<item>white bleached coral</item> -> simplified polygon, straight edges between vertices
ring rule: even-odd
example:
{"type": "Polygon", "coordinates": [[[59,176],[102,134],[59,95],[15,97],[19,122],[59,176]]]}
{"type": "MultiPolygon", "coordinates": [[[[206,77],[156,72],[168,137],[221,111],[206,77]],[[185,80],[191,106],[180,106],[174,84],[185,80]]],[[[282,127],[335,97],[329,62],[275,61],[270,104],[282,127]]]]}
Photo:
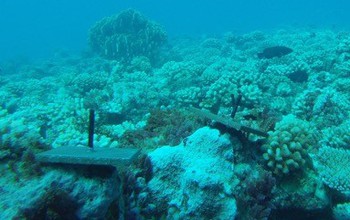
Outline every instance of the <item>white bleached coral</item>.
{"type": "Polygon", "coordinates": [[[236,204],[230,184],[233,180],[232,159],[233,159],[232,146],[227,136],[221,135],[218,130],[211,129],[207,126],[198,130],[186,140],[186,144],[181,144],[175,147],[165,146],[160,148],[149,154],[153,167],[154,178],[147,184],[152,198],[151,202],[159,209],[162,207],[169,210],[166,219],[234,219],[236,212],[236,204]]]}

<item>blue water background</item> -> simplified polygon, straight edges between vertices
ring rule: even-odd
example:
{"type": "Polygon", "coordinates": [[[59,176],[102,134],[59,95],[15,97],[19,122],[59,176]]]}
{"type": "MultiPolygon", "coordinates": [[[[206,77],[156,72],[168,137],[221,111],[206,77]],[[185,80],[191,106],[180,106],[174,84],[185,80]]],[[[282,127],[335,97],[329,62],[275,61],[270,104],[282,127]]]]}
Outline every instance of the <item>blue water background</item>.
{"type": "Polygon", "coordinates": [[[323,27],[341,29],[348,29],[350,25],[350,1],[346,0],[228,0],[179,0],[175,1],[167,0],[149,1],[85,0],[0,0],[0,62],[22,56],[34,59],[52,56],[55,51],[63,49],[72,53],[80,51],[87,48],[87,35],[89,27],[102,18],[117,13],[121,10],[133,7],[165,27],[170,36],[175,36],[180,34],[193,35],[207,35],[218,34],[230,31],[241,33],[257,30],[267,31],[280,28],[293,27],[323,27]]]}

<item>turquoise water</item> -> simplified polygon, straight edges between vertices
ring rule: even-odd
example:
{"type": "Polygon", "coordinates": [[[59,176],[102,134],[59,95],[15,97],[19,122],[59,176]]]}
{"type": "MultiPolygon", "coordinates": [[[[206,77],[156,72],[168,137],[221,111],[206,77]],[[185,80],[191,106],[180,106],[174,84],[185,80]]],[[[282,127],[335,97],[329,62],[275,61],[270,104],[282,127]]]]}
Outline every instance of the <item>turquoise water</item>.
{"type": "Polygon", "coordinates": [[[20,55],[31,57],[45,57],[53,54],[55,50],[64,48],[76,52],[86,48],[86,32],[93,23],[105,16],[111,15],[123,9],[130,8],[136,8],[146,15],[164,25],[167,31],[172,35],[183,34],[219,34],[229,31],[235,31],[241,33],[257,30],[269,30],[287,26],[308,26],[338,28],[348,28],[350,18],[347,12],[350,4],[347,0],[323,1],[312,0],[306,1],[299,0],[295,1],[285,0],[281,1],[275,0],[268,1],[264,0],[257,1],[253,0],[217,1],[153,1],[148,4],[136,1],[117,1],[107,0],[102,3],[93,0],[83,1],[50,1],[42,0],[30,1],[18,0],[14,1],[4,0],[0,2],[1,53],[0,59],[5,59],[20,55]]]}
{"type": "Polygon", "coordinates": [[[216,219],[220,220],[327,219],[350,220],[350,29],[350,3],[346,1],[289,1],[285,0],[257,1],[117,1],[17,1],[1,0],[0,6],[0,219],[112,219],[216,219]]]}

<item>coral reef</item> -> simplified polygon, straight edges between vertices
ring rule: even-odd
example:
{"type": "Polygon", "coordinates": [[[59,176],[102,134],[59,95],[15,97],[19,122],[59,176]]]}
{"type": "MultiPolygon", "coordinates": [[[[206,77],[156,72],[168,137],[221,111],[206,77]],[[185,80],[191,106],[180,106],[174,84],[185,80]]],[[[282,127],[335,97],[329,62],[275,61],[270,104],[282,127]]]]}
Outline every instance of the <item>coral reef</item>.
{"type": "Polygon", "coordinates": [[[33,64],[18,60],[1,66],[4,74],[0,78],[0,172],[0,192],[3,199],[0,203],[1,219],[13,218],[21,210],[29,210],[28,216],[45,215],[44,208],[57,217],[61,214],[46,198],[63,199],[77,208],[66,212],[84,219],[123,215],[130,219],[192,218],[231,219],[236,216],[249,219],[289,219],[297,214],[302,217],[318,219],[331,216],[340,219],[348,215],[349,198],[343,194],[349,192],[348,171],[350,92],[349,86],[350,62],[350,33],[332,30],[300,29],[278,30],[270,33],[256,32],[244,34],[229,33],[224,36],[178,37],[171,40],[168,46],[165,30],[134,10],[130,9],[100,21],[90,29],[89,38],[91,49],[100,56],[89,53],[78,56],[63,52],[50,59],[33,64]],[[91,179],[77,167],[79,175],[71,170],[41,166],[35,160],[35,153],[48,147],[75,146],[86,146],[88,113],[89,108],[96,110],[95,147],[138,147],[151,156],[126,172],[124,178],[91,179]],[[208,124],[181,108],[191,106],[208,109],[221,116],[229,116],[232,110],[232,96],[242,95],[242,100],[234,119],[244,125],[270,132],[266,140],[252,135],[230,132],[231,137],[214,129],[199,128],[208,124]],[[257,54],[266,48],[284,44],[294,51],[288,55],[269,59],[258,59],[257,54]],[[102,118],[105,113],[117,114],[119,119],[107,124],[102,118]],[[122,187],[126,204],[124,210],[116,208],[122,187]],[[238,135],[247,142],[241,145],[237,139],[238,135]],[[57,185],[63,192],[54,191],[57,185]]]}
{"type": "Polygon", "coordinates": [[[117,15],[105,18],[95,24],[91,29],[89,35],[89,42],[92,50],[103,56],[108,58],[126,61],[130,61],[137,56],[144,56],[154,61],[157,53],[161,46],[166,42],[167,38],[165,30],[159,25],[149,20],[139,12],[132,9],[129,9],[121,12],[117,15]]]}

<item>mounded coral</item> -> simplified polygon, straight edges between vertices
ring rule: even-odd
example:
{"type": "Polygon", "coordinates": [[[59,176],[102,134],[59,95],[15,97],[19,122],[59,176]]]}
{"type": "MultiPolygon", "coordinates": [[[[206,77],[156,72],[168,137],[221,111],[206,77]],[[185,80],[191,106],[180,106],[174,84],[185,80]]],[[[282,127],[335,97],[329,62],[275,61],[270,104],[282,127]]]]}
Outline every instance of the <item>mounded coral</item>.
{"type": "Polygon", "coordinates": [[[160,48],[167,40],[167,34],[161,26],[149,20],[139,12],[132,9],[128,9],[119,13],[119,14],[109,17],[107,17],[96,23],[91,29],[89,35],[89,42],[92,49],[99,54],[107,58],[128,61],[132,60],[135,56],[144,56],[149,58],[154,61],[155,56],[160,48]]]}
{"type": "Polygon", "coordinates": [[[266,160],[268,168],[272,170],[274,174],[281,175],[287,175],[293,172],[293,171],[301,169],[306,162],[308,155],[307,151],[312,144],[314,143],[314,139],[312,129],[308,122],[298,119],[293,115],[287,115],[280,122],[276,123],[275,131],[270,131],[267,143],[263,145],[264,151],[263,158],[266,160]]]}

